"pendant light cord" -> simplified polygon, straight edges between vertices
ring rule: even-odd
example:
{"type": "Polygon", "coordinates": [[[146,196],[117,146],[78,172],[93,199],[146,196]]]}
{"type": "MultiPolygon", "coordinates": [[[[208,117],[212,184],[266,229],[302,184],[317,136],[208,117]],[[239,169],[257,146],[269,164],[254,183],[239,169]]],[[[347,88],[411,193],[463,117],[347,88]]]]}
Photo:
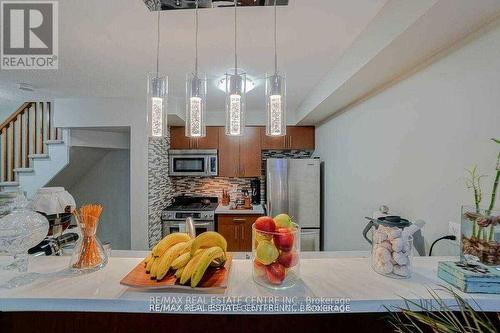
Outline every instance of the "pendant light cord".
{"type": "Polygon", "coordinates": [[[195,20],[195,76],[197,76],[198,72],[198,8],[199,8],[198,4],[198,0],[196,0],[195,20]]]}
{"type": "Polygon", "coordinates": [[[235,59],[235,75],[239,74],[237,72],[238,65],[237,58],[237,1],[239,0],[234,0],[234,9],[235,7],[234,14],[234,21],[235,19],[234,26],[234,41],[235,59]]]}
{"type": "Polygon", "coordinates": [[[160,44],[160,9],[158,9],[157,20],[157,45],[156,64],[156,75],[158,78],[159,74],[159,62],[160,44]]]}
{"type": "Polygon", "coordinates": [[[275,74],[279,73],[278,72],[278,67],[277,44],[277,5],[276,7],[277,0],[275,0],[274,3],[274,40],[275,62],[275,74]]]}

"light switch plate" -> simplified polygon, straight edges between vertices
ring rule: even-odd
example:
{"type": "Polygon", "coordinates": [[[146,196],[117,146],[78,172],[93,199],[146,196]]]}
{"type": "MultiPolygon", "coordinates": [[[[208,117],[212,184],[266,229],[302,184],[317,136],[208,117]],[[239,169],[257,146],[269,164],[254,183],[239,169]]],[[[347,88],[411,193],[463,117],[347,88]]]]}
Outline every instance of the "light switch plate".
{"type": "Polygon", "coordinates": [[[451,235],[455,235],[456,239],[455,242],[457,243],[461,242],[460,241],[461,236],[460,235],[461,227],[459,223],[449,221],[449,227],[448,234],[451,235]]]}

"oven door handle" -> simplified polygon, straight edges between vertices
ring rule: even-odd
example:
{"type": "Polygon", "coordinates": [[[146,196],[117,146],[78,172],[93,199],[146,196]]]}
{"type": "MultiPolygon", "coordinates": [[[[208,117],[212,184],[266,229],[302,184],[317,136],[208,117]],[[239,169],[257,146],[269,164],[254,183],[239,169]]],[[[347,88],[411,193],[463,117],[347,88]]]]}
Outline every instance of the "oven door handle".
{"type": "MultiPolygon", "coordinates": [[[[213,222],[209,222],[199,223],[195,222],[194,225],[195,229],[197,227],[208,226],[213,225],[213,222]]],[[[177,222],[177,221],[173,223],[171,222],[166,221],[170,227],[178,227],[185,224],[183,223],[185,222],[177,222]]]]}
{"type": "Polygon", "coordinates": [[[195,229],[196,227],[209,226],[213,224],[212,222],[208,222],[204,223],[195,223],[194,225],[195,229]]]}

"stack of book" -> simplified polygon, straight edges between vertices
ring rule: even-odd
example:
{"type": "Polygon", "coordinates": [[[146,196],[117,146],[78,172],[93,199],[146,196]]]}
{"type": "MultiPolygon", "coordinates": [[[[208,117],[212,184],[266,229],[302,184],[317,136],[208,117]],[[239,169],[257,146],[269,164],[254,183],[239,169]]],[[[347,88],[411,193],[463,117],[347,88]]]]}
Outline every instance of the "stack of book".
{"type": "Polygon", "coordinates": [[[462,291],[468,293],[479,293],[500,294],[500,267],[488,266],[476,262],[471,263],[446,261],[438,263],[438,277],[453,285],[462,291]]]}

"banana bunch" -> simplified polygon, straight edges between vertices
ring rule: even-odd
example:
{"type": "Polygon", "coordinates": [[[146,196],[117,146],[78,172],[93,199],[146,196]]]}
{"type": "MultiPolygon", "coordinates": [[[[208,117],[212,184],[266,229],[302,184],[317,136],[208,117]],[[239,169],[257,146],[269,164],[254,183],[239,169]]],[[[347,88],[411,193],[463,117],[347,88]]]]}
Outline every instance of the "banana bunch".
{"type": "Polygon", "coordinates": [[[150,274],[151,279],[155,279],[160,282],[167,274],[171,270],[175,271],[175,276],[179,279],[181,284],[185,284],[189,281],[192,288],[196,287],[201,280],[208,267],[220,267],[224,266],[226,259],[227,243],[223,236],[216,232],[209,231],[201,234],[193,239],[186,233],[173,233],[166,236],[153,248],[151,252],[144,260],[147,274],[150,274]]]}

